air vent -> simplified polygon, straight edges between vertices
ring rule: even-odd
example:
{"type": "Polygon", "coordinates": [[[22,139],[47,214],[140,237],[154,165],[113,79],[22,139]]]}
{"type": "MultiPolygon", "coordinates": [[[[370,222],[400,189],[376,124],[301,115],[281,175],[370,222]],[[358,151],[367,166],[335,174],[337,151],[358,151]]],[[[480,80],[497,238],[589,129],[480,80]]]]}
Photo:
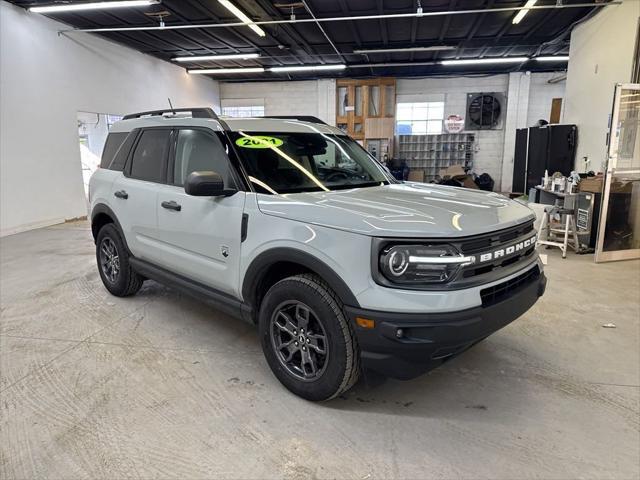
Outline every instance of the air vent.
{"type": "Polygon", "coordinates": [[[467,112],[465,126],[465,130],[495,130],[502,129],[503,123],[502,118],[506,113],[506,101],[503,93],[492,92],[490,93],[471,93],[467,95],[467,112]]]}

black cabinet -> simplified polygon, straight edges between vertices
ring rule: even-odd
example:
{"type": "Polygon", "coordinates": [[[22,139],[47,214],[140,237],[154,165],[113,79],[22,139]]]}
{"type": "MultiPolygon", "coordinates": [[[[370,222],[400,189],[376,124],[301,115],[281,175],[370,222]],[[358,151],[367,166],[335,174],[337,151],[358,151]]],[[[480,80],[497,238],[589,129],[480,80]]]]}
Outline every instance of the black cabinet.
{"type": "Polygon", "coordinates": [[[516,130],[512,192],[519,193],[527,193],[534,185],[539,185],[546,169],[550,175],[556,172],[560,172],[567,177],[574,168],[577,134],[577,125],[554,124],[541,127],[533,127],[516,130]]]}

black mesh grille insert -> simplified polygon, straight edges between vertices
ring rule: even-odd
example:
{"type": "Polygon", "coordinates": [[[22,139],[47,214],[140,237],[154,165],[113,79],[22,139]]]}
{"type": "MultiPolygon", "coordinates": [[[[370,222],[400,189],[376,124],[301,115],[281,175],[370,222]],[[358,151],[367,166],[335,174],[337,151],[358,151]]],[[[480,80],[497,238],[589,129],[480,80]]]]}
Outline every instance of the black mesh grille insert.
{"type": "MultiPolygon", "coordinates": [[[[535,233],[533,221],[521,225],[497,232],[462,241],[456,245],[464,255],[472,254],[476,255],[497,249],[512,244],[517,238],[527,238],[528,235],[535,233]]],[[[461,274],[463,278],[467,278],[474,277],[492,272],[495,269],[508,266],[529,259],[535,249],[535,245],[529,248],[521,250],[519,255],[512,256],[506,259],[498,258],[484,264],[473,264],[464,268],[461,274]]]]}
{"type": "Polygon", "coordinates": [[[484,289],[480,293],[483,307],[487,307],[504,300],[528,285],[538,279],[540,275],[540,271],[537,265],[536,267],[529,270],[528,271],[500,284],[484,289]]]}
{"type": "Polygon", "coordinates": [[[532,221],[501,231],[483,235],[472,239],[461,241],[459,247],[463,254],[471,254],[483,252],[500,246],[534,231],[534,223],[532,221]]]}

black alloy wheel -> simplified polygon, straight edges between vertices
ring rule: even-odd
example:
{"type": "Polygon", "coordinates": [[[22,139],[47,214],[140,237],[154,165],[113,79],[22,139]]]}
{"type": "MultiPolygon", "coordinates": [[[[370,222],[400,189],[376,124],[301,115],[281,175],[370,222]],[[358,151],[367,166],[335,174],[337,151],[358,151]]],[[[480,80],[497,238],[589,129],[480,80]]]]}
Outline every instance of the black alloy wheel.
{"type": "Polygon", "coordinates": [[[283,367],[292,375],[303,381],[311,381],[321,376],[324,372],[328,362],[329,350],[326,333],[316,314],[310,307],[303,303],[295,300],[282,302],[272,313],[270,327],[272,344],[277,354],[278,359],[283,367]]]}

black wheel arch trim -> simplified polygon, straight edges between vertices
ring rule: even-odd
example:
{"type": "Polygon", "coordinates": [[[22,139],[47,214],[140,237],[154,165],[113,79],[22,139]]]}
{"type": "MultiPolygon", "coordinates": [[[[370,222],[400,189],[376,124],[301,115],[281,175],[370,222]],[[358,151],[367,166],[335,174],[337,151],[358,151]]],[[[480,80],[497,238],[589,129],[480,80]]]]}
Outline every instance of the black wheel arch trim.
{"type": "Polygon", "coordinates": [[[344,305],[359,308],[359,303],[351,290],[341,277],[328,265],[313,255],[291,247],[278,247],[266,251],[258,255],[251,263],[245,273],[242,288],[242,296],[245,303],[255,308],[256,299],[259,292],[257,291],[260,284],[270,267],[277,263],[282,262],[298,264],[318,275],[328,283],[338,296],[344,305]]]}
{"type": "Polygon", "coordinates": [[[119,233],[126,248],[128,253],[131,254],[125,237],[124,232],[119,221],[117,217],[113,211],[110,207],[104,204],[97,204],[93,209],[91,213],[91,224],[92,234],[95,242],[97,239],[98,231],[94,231],[94,221],[97,216],[101,214],[105,214],[111,218],[119,233]]]}

